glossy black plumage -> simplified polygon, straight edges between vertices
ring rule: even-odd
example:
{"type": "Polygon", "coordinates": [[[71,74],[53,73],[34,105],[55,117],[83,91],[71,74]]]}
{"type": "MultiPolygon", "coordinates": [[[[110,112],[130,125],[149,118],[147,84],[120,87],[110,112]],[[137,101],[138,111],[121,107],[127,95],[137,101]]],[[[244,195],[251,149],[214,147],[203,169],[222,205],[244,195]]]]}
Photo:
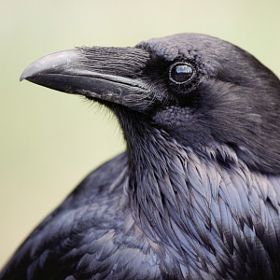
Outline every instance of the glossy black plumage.
{"type": "Polygon", "coordinates": [[[106,163],[87,177],[56,211],[46,218],[17,251],[0,275],[0,280],[35,279],[65,279],[69,280],[106,279],[280,279],[280,218],[279,214],[280,206],[280,129],[278,125],[280,114],[280,81],[274,74],[248,53],[231,44],[210,36],[195,34],[181,34],[140,43],[134,48],[87,48],[59,53],[35,62],[23,73],[22,78],[52,88],[71,93],[81,94],[104,104],[115,113],[122,127],[127,144],[127,152],[106,163]],[[177,84],[170,80],[170,67],[178,62],[192,65],[195,75],[183,84],[177,84]]]}

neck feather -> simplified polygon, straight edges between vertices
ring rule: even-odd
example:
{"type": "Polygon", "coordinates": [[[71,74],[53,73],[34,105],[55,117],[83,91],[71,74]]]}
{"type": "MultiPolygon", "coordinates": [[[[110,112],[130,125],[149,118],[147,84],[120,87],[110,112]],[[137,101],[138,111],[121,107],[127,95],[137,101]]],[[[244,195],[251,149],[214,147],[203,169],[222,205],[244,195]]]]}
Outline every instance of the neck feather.
{"type": "MultiPolygon", "coordinates": [[[[267,215],[276,219],[278,214],[280,202],[280,193],[276,192],[279,183],[278,179],[251,172],[243,162],[238,159],[234,151],[229,148],[218,145],[194,151],[182,145],[172,138],[164,131],[151,126],[147,122],[137,119],[137,123],[122,124],[127,142],[129,159],[129,183],[128,192],[129,202],[135,219],[142,231],[154,242],[158,244],[179,263],[180,269],[184,275],[205,278],[200,273],[220,273],[224,269],[231,270],[230,264],[233,256],[237,261],[252,253],[250,248],[255,246],[254,241],[258,234],[258,225],[266,221],[260,221],[260,217],[264,217],[262,205],[269,204],[265,210],[267,215]],[[235,247],[237,240],[243,244],[240,248],[235,247]]],[[[264,246],[263,251],[267,250],[264,246]]]]}

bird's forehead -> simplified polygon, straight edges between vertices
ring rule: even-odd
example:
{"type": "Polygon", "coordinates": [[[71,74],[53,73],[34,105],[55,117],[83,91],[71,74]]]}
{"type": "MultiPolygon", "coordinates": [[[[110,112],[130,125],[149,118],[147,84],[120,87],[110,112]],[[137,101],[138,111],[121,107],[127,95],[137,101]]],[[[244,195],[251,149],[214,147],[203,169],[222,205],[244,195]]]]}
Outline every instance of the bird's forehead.
{"type": "Polygon", "coordinates": [[[199,67],[200,71],[209,77],[216,75],[219,70],[224,67],[223,64],[234,64],[238,61],[243,61],[241,54],[240,49],[228,42],[212,36],[202,34],[190,33],[184,33],[164,37],[151,39],[138,44],[137,47],[147,50],[148,52],[156,57],[161,58],[169,62],[183,58],[196,62],[199,67]]]}
{"type": "Polygon", "coordinates": [[[168,61],[172,61],[181,56],[183,56],[187,58],[196,56],[197,57],[211,59],[218,55],[224,55],[232,50],[232,45],[227,42],[211,36],[201,34],[191,33],[185,33],[183,34],[178,34],[164,37],[151,39],[140,43],[137,46],[148,50],[158,56],[163,58],[168,61]]]}
{"type": "Polygon", "coordinates": [[[172,42],[166,40],[160,39],[153,39],[146,41],[142,42],[136,46],[149,50],[147,51],[149,51],[153,52],[156,56],[163,57],[165,60],[170,61],[174,60],[178,55],[179,54],[179,50],[177,45],[172,44],[172,42]]]}

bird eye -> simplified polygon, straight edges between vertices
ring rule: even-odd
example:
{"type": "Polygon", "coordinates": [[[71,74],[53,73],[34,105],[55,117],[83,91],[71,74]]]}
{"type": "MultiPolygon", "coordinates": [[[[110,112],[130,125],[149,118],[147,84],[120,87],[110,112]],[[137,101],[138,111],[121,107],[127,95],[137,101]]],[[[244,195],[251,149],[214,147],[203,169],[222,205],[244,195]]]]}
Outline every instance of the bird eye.
{"type": "Polygon", "coordinates": [[[195,72],[195,70],[191,64],[185,63],[179,62],[181,63],[176,63],[171,66],[169,72],[169,79],[173,82],[177,84],[182,84],[188,82],[192,79],[195,72]]]}

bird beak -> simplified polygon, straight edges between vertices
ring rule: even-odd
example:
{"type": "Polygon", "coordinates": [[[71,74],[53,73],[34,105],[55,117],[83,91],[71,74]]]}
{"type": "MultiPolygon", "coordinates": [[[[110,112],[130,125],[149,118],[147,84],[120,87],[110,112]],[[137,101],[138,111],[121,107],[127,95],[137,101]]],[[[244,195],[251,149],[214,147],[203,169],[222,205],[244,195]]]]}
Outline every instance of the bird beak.
{"type": "Polygon", "coordinates": [[[149,55],[146,51],[136,48],[78,48],[76,49],[57,52],[46,56],[36,61],[27,67],[21,75],[20,80],[27,80],[40,85],[63,92],[82,95],[92,99],[107,103],[119,104],[134,110],[140,111],[144,111],[150,106],[153,99],[153,95],[150,86],[141,78],[141,74],[149,59],[149,55]]]}

